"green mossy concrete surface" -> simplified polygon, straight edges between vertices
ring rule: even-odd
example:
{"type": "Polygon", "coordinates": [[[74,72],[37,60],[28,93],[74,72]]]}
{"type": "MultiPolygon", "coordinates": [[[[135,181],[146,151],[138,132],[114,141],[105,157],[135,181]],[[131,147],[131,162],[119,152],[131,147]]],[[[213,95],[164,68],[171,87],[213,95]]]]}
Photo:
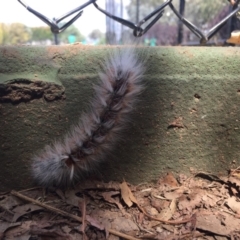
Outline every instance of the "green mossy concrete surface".
{"type": "MultiPolygon", "coordinates": [[[[99,167],[98,174],[104,180],[120,180],[124,179],[132,183],[139,183],[151,180],[169,171],[177,173],[187,173],[191,170],[212,172],[218,174],[226,174],[228,169],[239,165],[240,137],[240,49],[236,48],[174,47],[160,48],[153,48],[141,49],[141,57],[145,59],[146,71],[144,79],[146,89],[141,96],[141,100],[134,111],[131,125],[123,136],[123,140],[117,147],[113,154],[109,156],[106,163],[99,167]]],[[[46,145],[51,143],[55,139],[59,139],[67,132],[71,125],[77,123],[78,118],[86,108],[93,93],[92,84],[97,82],[97,72],[101,67],[103,60],[114,47],[88,47],[80,45],[70,45],[66,46],[36,47],[30,46],[0,47],[0,93],[4,86],[17,79],[26,79],[32,82],[36,81],[49,82],[65,89],[65,97],[49,101],[42,97],[32,97],[29,101],[25,100],[16,103],[1,101],[0,106],[0,159],[1,163],[0,190],[5,190],[29,187],[33,184],[31,179],[30,172],[31,157],[46,145]]]]}

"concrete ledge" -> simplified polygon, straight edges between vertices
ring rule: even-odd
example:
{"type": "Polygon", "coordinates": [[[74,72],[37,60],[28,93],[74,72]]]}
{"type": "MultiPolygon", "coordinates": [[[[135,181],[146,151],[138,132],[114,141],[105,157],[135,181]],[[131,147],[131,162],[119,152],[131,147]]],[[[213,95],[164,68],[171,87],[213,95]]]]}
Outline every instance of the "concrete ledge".
{"type": "MultiPolygon", "coordinates": [[[[187,173],[192,169],[208,171],[218,174],[225,174],[228,169],[239,165],[240,133],[240,48],[173,47],[163,48],[156,48],[144,49],[147,71],[145,77],[146,91],[142,94],[139,106],[134,112],[131,126],[124,136],[124,140],[105,164],[98,169],[104,180],[120,180],[124,179],[133,183],[138,183],[151,180],[168,171],[187,173]]],[[[70,45],[66,46],[36,47],[28,46],[0,47],[0,160],[1,164],[0,191],[5,190],[29,187],[32,183],[29,173],[29,168],[32,155],[54,140],[60,138],[78,118],[85,109],[92,96],[92,83],[97,81],[97,73],[104,58],[107,54],[109,47],[88,47],[80,45],[70,45]]]]}

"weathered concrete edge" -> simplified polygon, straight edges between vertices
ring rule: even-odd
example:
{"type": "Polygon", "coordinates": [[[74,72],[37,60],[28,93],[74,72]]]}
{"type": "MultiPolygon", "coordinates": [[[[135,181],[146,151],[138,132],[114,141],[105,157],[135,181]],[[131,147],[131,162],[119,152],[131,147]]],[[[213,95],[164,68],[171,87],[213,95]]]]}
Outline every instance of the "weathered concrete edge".
{"type": "MultiPolygon", "coordinates": [[[[103,175],[109,179],[120,179],[124,178],[132,182],[138,182],[156,178],[158,174],[171,170],[177,172],[186,172],[193,167],[200,169],[224,173],[233,163],[238,164],[238,151],[240,144],[238,122],[240,114],[238,108],[240,84],[239,80],[240,72],[238,61],[240,54],[239,48],[174,48],[162,48],[146,49],[146,62],[147,70],[145,78],[146,90],[143,94],[138,110],[134,114],[131,132],[127,132],[127,140],[119,146],[110,162],[103,166],[103,175]],[[171,123],[182,118],[182,128],[171,123]]],[[[101,66],[103,60],[109,48],[101,48],[77,46],[68,46],[64,47],[56,47],[42,48],[43,53],[50,50],[50,56],[48,60],[53,68],[58,64],[57,81],[65,87],[67,99],[48,103],[38,99],[32,100],[27,104],[23,103],[14,106],[9,103],[1,103],[1,116],[0,124],[4,127],[0,130],[1,162],[4,170],[0,182],[10,186],[24,187],[26,183],[30,183],[28,170],[32,154],[54,139],[61,136],[77,118],[85,108],[92,92],[92,81],[96,82],[97,71],[101,66]]],[[[16,60],[10,53],[11,58],[4,57],[6,64],[16,60]]],[[[28,51],[33,47],[20,47],[20,51],[28,51]]],[[[38,61],[38,57],[33,54],[32,56],[38,61]]],[[[38,65],[33,65],[33,69],[37,69],[38,65]]],[[[34,46],[30,53],[34,52],[34,46]]],[[[31,62],[31,58],[25,61],[31,62]]],[[[5,48],[6,54],[9,49],[5,48]]]]}

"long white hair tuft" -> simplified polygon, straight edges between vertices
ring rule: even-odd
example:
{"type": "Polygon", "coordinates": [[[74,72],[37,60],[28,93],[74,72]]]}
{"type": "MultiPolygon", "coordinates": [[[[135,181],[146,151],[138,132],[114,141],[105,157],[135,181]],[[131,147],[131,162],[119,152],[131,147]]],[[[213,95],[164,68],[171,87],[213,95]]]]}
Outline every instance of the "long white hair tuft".
{"type": "Polygon", "coordinates": [[[88,112],[83,114],[80,119],[78,125],[72,127],[69,133],[64,137],[62,141],[57,142],[50,146],[46,146],[44,150],[33,158],[32,173],[34,180],[40,185],[44,187],[50,187],[65,188],[78,181],[84,173],[90,171],[95,168],[97,164],[101,163],[109,152],[113,149],[116,142],[120,139],[120,135],[129,120],[129,115],[132,111],[138,98],[143,89],[141,82],[144,72],[144,67],[137,54],[133,48],[117,48],[104,65],[103,71],[99,73],[100,83],[94,87],[95,92],[94,97],[90,104],[90,108],[88,112]]]}

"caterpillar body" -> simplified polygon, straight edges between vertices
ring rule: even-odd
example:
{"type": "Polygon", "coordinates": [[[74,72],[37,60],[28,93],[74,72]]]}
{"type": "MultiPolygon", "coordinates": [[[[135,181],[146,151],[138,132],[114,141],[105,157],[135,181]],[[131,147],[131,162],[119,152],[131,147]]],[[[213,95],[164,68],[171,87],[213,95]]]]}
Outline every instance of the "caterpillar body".
{"type": "Polygon", "coordinates": [[[107,154],[113,149],[116,142],[120,139],[120,135],[129,120],[129,114],[131,114],[139,94],[143,91],[143,86],[141,82],[144,71],[143,63],[139,59],[138,55],[133,48],[118,48],[108,57],[102,71],[99,75],[99,84],[94,86],[94,96],[90,104],[89,110],[81,116],[77,125],[72,127],[68,134],[60,141],[48,146],[39,154],[33,158],[32,169],[32,176],[38,185],[45,187],[65,188],[80,180],[83,174],[93,169],[105,159],[107,154]]]}

